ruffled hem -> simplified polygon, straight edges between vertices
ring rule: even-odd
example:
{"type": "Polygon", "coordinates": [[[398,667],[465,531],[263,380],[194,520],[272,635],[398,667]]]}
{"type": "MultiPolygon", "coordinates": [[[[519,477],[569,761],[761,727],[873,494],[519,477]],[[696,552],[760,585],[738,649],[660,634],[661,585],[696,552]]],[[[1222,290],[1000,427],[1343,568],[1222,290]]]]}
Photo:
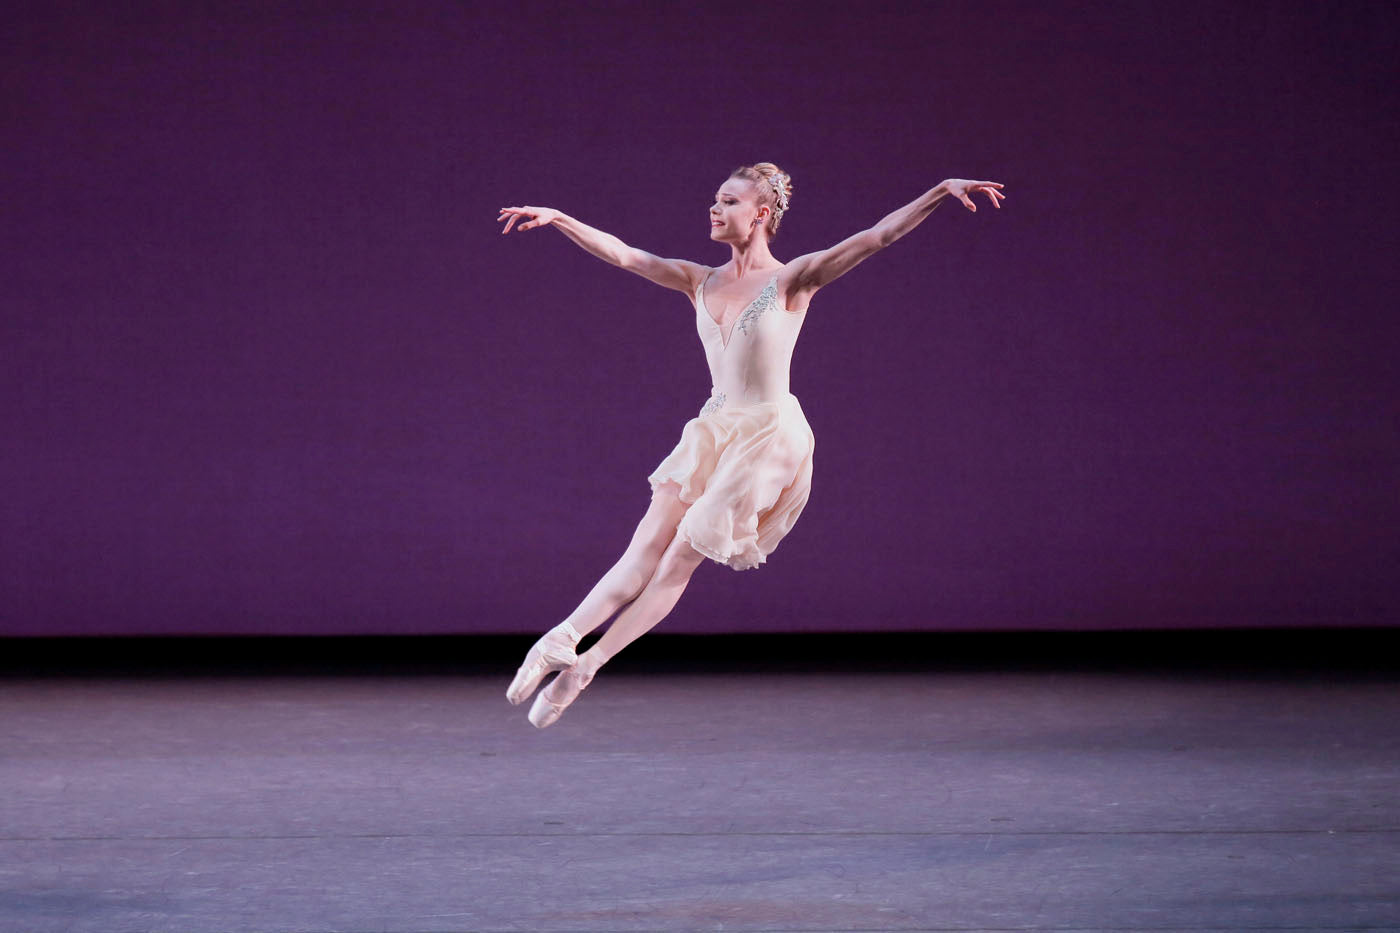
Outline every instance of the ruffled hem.
{"type": "Polygon", "coordinates": [[[766,555],[756,548],[751,552],[743,552],[727,555],[696,539],[694,535],[690,530],[678,528],[678,531],[695,550],[711,560],[729,567],[733,570],[740,571],[756,569],[762,564],[766,562],[766,555]]]}
{"type": "MultiPolygon", "coordinates": [[[[731,542],[733,548],[725,549],[722,545],[718,547],[701,540],[693,529],[685,527],[684,515],[677,531],[694,549],[711,560],[729,567],[736,571],[755,569],[766,562],[767,555],[758,546],[756,537],[753,541],[731,542]]],[[[654,473],[649,479],[653,493],[664,482],[674,482],[684,490],[683,478],[665,477],[657,479],[654,473]]],[[[681,501],[693,506],[693,501],[689,501],[681,494],[681,501]]]]}
{"type": "Polygon", "coordinates": [[[663,482],[677,483],[680,499],[689,506],[676,531],[704,556],[737,571],[759,568],[797,521],[809,495],[814,440],[795,398],[789,399],[796,411],[775,403],[724,410],[687,422],[678,445],[647,478],[653,494],[663,482]]]}

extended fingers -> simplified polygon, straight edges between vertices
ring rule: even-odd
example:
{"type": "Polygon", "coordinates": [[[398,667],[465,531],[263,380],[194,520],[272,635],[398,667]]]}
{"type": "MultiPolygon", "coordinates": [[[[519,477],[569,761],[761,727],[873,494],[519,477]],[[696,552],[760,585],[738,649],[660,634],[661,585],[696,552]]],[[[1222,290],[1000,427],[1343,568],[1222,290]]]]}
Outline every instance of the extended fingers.
{"type": "MultiPolygon", "coordinates": [[[[507,220],[505,227],[501,230],[502,234],[508,233],[526,212],[523,208],[511,207],[509,208],[502,208],[498,217],[498,221],[507,220]]],[[[525,230],[527,225],[523,224],[518,229],[525,230]]]]}
{"type": "Polygon", "coordinates": [[[975,204],[970,197],[970,193],[979,191],[987,195],[993,206],[999,209],[1000,201],[1006,197],[991,186],[1002,187],[994,183],[977,183],[970,185],[966,191],[957,193],[960,200],[970,211],[975,213],[977,209],[975,204]]]}

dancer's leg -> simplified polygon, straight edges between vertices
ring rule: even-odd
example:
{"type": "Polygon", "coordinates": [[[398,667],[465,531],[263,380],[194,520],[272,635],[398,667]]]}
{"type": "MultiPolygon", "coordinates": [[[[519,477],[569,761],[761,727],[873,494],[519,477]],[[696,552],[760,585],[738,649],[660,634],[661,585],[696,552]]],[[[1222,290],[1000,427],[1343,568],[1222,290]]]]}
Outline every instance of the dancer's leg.
{"type": "Polygon", "coordinates": [[[619,608],[639,595],[653,575],[688,505],[679,499],[679,486],[672,481],[657,486],[648,510],[639,524],[624,554],[603,576],[579,605],[566,619],[581,636],[585,636],[611,617],[619,608]]]}
{"type": "Polygon", "coordinates": [[[585,671],[594,671],[626,646],[663,620],[679,600],[695,570],[705,559],[682,535],[676,534],[668,545],[654,573],[641,593],[617,618],[590,651],[580,656],[585,671]]]}
{"type": "Polygon", "coordinates": [[[577,660],[575,650],[580,639],[608,619],[620,606],[636,597],[650,579],[688,506],[679,499],[680,486],[672,481],[657,486],[647,512],[638,526],[624,555],[602,578],[569,617],[544,634],[530,649],[506,692],[509,701],[516,705],[533,694],[545,676],[551,672],[572,666],[577,660]]]}
{"type": "Polygon", "coordinates": [[[645,588],[618,617],[594,646],[577,657],[577,663],[562,672],[538,694],[529,714],[530,721],[540,729],[552,724],[591,681],[599,668],[626,646],[664,619],[678,601],[694,571],[705,558],[678,533],[672,539],[645,588]]]}

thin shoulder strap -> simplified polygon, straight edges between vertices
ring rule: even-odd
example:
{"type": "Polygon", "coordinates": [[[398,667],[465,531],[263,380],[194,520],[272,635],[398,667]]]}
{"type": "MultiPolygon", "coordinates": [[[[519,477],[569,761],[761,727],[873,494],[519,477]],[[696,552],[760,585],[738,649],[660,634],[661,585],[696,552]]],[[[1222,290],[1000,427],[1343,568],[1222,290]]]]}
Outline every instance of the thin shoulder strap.
{"type": "Polygon", "coordinates": [[[693,303],[698,307],[703,300],[703,292],[708,280],[714,271],[713,267],[701,266],[704,272],[692,296],[693,303]]]}

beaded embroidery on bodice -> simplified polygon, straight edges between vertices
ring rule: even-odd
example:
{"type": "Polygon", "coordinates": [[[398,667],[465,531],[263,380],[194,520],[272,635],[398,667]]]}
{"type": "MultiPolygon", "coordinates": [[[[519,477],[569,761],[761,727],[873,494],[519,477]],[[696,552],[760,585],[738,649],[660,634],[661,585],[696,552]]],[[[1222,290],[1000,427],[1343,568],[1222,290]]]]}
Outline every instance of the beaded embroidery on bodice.
{"type": "Polygon", "coordinates": [[[695,297],[698,332],[704,347],[712,378],[711,397],[700,413],[702,417],[730,405],[747,405],[779,401],[789,395],[789,372],[791,355],[806,311],[789,312],[778,305],[777,271],[762,289],[731,326],[728,340],[704,303],[704,282],[698,287],[695,297]]]}
{"type": "MultiPolygon", "coordinates": [[[[777,293],[776,276],[769,282],[755,299],[745,310],[735,324],[743,333],[747,334],[751,324],[756,324],[758,317],[775,305],[777,293]]],[[[731,327],[731,342],[733,336],[731,327]]]]}

